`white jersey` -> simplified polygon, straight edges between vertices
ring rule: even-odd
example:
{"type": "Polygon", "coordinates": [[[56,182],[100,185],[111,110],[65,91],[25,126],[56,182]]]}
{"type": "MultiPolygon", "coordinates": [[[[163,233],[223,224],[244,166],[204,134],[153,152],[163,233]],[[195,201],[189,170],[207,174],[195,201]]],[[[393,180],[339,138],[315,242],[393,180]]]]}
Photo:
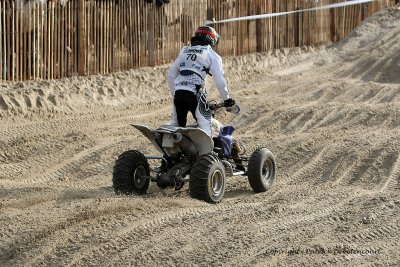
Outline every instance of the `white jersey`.
{"type": "Polygon", "coordinates": [[[225,100],[229,98],[229,96],[223,70],[221,57],[209,46],[204,46],[199,45],[195,46],[187,46],[182,48],[177,58],[173,63],[168,71],[168,84],[172,95],[174,95],[176,90],[187,90],[196,93],[196,85],[204,86],[207,73],[207,71],[212,74],[217,88],[222,99],[225,100]]]}

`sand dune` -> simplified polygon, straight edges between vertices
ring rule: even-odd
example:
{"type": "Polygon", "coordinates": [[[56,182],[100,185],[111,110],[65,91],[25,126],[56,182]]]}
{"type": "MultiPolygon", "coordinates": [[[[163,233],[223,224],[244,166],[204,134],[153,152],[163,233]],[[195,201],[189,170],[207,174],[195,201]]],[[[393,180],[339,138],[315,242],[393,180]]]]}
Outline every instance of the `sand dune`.
{"type": "MultiPolygon", "coordinates": [[[[115,196],[111,186],[112,167],[117,156],[126,150],[135,148],[149,154],[157,153],[140,133],[128,125],[133,122],[144,123],[154,127],[168,122],[171,104],[165,76],[168,65],[113,74],[71,78],[56,81],[0,82],[0,266],[167,266],[171,265],[234,266],[400,266],[399,246],[400,214],[400,9],[388,9],[369,18],[341,42],[317,48],[309,47],[276,50],[266,53],[225,59],[225,70],[231,93],[241,106],[243,112],[239,115],[219,114],[221,122],[236,125],[236,137],[250,147],[265,143],[277,158],[278,174],[274,187],[266,193],[254,194],[245,177],[229,178],[224,199],[219,205],[212,205],[189,198],[187,185],[180,191],[162,190],[152,183],[149,194],[142,196],[115,196]]],[[[210,97],[216,99],[217,95],[210,80],[208,84],[210,97]]]]}

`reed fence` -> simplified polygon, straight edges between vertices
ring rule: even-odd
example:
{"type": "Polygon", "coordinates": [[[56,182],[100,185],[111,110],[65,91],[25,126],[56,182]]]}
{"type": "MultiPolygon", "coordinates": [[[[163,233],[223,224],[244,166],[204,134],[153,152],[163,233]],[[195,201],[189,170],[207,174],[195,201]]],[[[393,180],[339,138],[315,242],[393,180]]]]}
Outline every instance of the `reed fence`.
{"type": "MultiPolygon", "coordinates": [[[[0,79],[6,80],[55,79],[77,75],[87,75],[113,72],[169,62],[174,59],[182,46],[187,44],[194,30],[208,19],[222,20],[229,18],[288,11],[299,10],[336,3],[344,0],[187,0],[183,1],[173,0],[161,7],[149,3],[143,0],[0,0],[0,79]]],[[[223,38],[216,50],[222,55],[240,55],[279,48],[321,44],[338,41],[360,24],[363,19],[384,8],[395,4],[395,0],[379,0],[368,3],[326,10],[302,12],[271,18],[224,23],[214,25],[223,38]]]]}

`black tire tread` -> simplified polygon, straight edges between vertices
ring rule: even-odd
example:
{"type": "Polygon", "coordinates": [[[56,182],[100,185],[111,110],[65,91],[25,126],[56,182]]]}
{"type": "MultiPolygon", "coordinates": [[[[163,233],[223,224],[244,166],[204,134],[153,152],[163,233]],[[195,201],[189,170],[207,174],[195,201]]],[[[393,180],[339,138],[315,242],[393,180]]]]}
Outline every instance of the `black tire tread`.
{"type": "Polygon", "coordinates": [[[265,147],[263,146],[259,146],[261,147],[256,148],[252,154],[251,154],[248,165],[248,180],[253,190],[258,193],[260,192],[264,192],[270,189],[272,186],[274,182],[276,174],[276,163],[273,155],[272,152],[265,147]],[[273,172],[273,180],[267,187],[266,184],[262,182],[264,181],[263,180],[260,176],[259,169],[261,168],[260,164],[262,155],[261,152],[264,148],[265,150],[265,154],[266,152],[268,156],[272,158],[273,162],[274,169],[273,172]]]}
{"type": "Polygon", "coordinates": [[[124,152],[119,156],[114,165],[112,183],[113,181],[113,187],[116,194],[120,194],[127,195],[135,193],[138,194],[146,194],[151,180],[147,180],[145,184],[142,188],[138,188],[134,185],[133,180],[131,177],[132,174],[139,164],[143,164],[145,168],[148,176],[150,174],[148,161],[142,153],[138,151],[134,150],[129,150],[124,152]]]}
{"type": "Polygon", "coordinates": [[[213,154],[206,154],[197,159],[193,165],[190,175],[189,192],[190,196],[196,199],[201,200],[212,203],[216,203],[210,197],[208,193],[208,176],[211,169],[214,163],[219,162],[219,159],[213,154]]]}

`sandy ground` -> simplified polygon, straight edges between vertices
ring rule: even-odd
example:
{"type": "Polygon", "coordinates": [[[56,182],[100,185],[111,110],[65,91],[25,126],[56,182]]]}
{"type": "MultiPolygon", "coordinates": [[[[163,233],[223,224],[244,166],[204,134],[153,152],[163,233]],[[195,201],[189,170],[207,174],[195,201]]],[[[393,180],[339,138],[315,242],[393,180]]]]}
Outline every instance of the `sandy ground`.
{"type": "MultiPolygon", "coordinates": [[[[111,179],[115,158],[125,150],[138,149],[147,154],[156,154],[148,142],[130,123],[144,123],[154,127],[168,122],[171,104],[165,77],[167,66],[129,71],[115,74],[36,82],[0,82],[0,266],[166,266],[170,265],[239,266],[400,266],[400,198],[400,9],[389,9],[367,20],[347,38],[339,43],[319,48],[282,49],[268,53],[225,59],[225,69],[231,93],[242,107],[242,113],[236,116],[220,113],[219,120],[237,126],[236,137],[250,147],[265,143],[277,158],[278,174],[274,187],[266,193],[254,194],[245,177],[229,178],[224,199],[220,204],[212,205],[189,198],[187,184],[181,191],[161,190],[153,183],[147,196],[118,196],[113,193],[111,179]]],[[[217,99],[216,91],[209,80],[211,98],[217,99]]]]}

